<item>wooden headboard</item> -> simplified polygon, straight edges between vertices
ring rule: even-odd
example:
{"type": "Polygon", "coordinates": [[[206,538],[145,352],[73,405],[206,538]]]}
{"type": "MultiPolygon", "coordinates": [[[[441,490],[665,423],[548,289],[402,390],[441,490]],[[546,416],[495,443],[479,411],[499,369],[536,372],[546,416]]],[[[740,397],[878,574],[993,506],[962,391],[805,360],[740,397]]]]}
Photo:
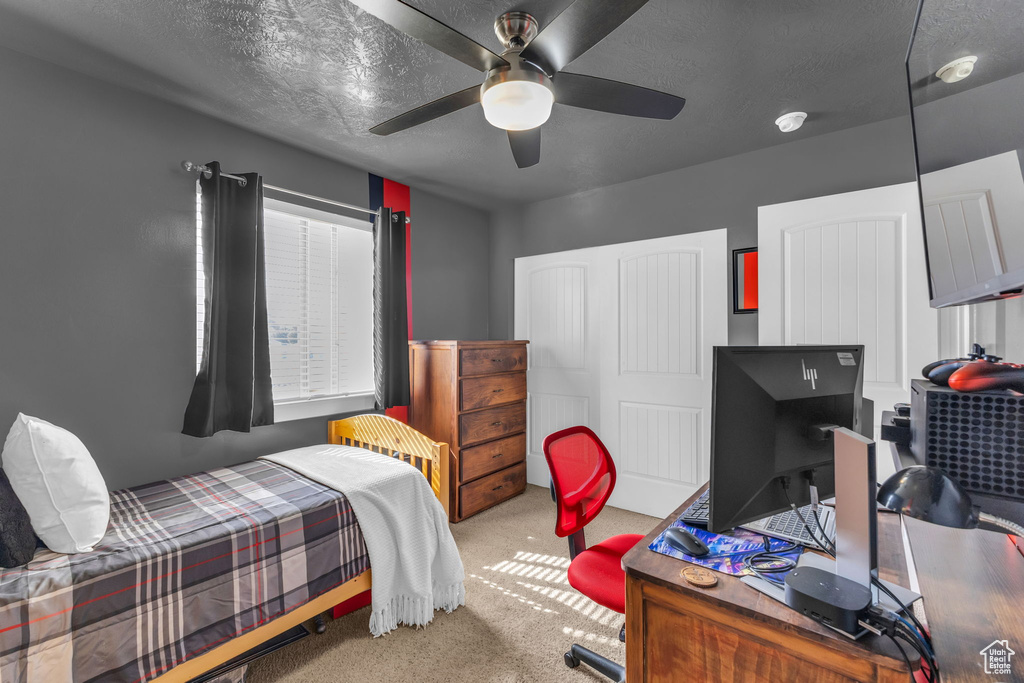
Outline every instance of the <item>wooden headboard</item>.
{"type": "Polygon", "coordinates": [[[449,504],[449,447],[447,443],[436,442],[404,423],[381,414],[364,414],[341,420],[328,422],[328,442],[332,444],[357,446],[400,459],[411,464],[421,471],[428,480],[435,495],[443,505],[446,515],[450,517],[449,504]]]}

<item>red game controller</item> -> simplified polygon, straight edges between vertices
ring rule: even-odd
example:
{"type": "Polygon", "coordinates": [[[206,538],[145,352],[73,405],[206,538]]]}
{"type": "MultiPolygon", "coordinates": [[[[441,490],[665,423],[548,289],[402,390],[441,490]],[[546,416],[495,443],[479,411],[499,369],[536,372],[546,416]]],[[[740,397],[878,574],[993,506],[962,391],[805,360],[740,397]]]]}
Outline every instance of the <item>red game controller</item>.
{"type": "MultiPolygon", "coordinates": [[[[942,386],[948,386],[951,375],[955,372],[969,363],[980,358],[985,357],[985,349],[977,343],[973,344],[971,353],[965,358],[940,360],[932,363],[926,366],[922,369],[922,376],[935,384],[942,386]]],[[[996,357],[995,361],[1002,360],[996,357]]]]}
{"type": "Polygon", "coordinates": [[[1024,366],[1016,364],[998,362],[999,358],[994,356],[985,356],[980,359],[971,362],[956,370],[949,378],[948,386],[956,391],[969,392],[1009,389],[1024,394],[1024,366]]]}

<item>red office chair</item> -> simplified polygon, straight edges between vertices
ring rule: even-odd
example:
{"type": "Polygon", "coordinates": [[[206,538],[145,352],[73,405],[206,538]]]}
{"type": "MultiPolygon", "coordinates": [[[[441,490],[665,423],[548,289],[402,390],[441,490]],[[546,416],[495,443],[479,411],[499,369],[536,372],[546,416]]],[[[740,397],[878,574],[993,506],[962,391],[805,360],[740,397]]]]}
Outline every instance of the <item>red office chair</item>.
{"type": "MultiPolygon", "coordinates": [[[[622,556],[642,539],[643,535],[627,534],[614,536],[590,548],[586,547],[584,527],[599,514],[612,492],[616,479],[615,467],[609,452],[594,432],[585,426],[574,426],[549,435],[544,441],[543,448],[552,479],[552,496],[557,505],[556,535],[569,538],[570,563],[567,580],[571,586],[599,604],[620,614],[625,613],[625,575],[621,565],[622,556]]],[[[624,667],[576,643],[564,656],[566,665],[573,669],[584,662],[603,675],[620,683],[626,680],[624,667]]],[[[624,642],[624,625],[618,637],[624,642]]]]}

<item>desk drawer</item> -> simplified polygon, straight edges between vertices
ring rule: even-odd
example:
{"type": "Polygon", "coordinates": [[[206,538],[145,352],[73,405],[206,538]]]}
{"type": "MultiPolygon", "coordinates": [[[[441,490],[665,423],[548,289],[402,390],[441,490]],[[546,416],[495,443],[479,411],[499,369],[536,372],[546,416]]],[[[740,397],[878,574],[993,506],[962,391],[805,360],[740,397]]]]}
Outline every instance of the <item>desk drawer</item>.
{"type": "Polygon", "coordinates": [[[525,460],[526,439],[525,434],[519,434],[514,436],[490,442],[477,446],[460,450],[459,454],[460,480],[464,482],[469,481],[521,462],[525,460]]]}
{"type": "Polygon", "coordinates": [[[460,410],[466,411],[496,405],[526,400],[526,374],[520,372],[515,374],[488,375],[460,380],[461,388],[460,410]]]}
{"type": "Polygon", "coordinates": [[[459,415],[460,437],[460,448],[470,445],[525,431],[526,421],[525,401],[514,404],[506,405],[470,413],[459,415]]]}
{"type": "Polygon", "coordinates": [[[477,348],[469,348],[459,349],[460,374],[464,376],[473,375],[478,375],[526,369],[527,352],[525,346],[511,347],[477,348]]]}
{"type": "Polygon", "coordinates": [[[464,485],[459,488],[460,505],[460,514],[463,518],[485,509],[523,492],[526,484],[526,463],[523,462],[490,475],[469,484],[464,485]]]}

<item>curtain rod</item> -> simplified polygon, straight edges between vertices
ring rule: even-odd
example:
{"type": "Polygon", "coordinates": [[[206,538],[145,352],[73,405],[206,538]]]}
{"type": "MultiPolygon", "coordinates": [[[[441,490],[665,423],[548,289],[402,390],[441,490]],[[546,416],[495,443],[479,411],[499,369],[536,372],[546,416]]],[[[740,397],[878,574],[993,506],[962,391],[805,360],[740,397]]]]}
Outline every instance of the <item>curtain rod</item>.
{"type": "MultiPolygon", "coordinates": [[[[373,216],[377,215],[378,211],[372,211],[366,208],[283,188],[264,183],[264,188],[274,191],[300,197],[314,201],[373,216]]],[[[212,171],[208,166],[196,164],[187,160],[181,162],[181,167],[187,172],[197,175],[202,175],[207,178],[212,177],[212,171]]],[[[244,177],[221,172],[221,176],[238,181],[239,185],[243,187],[248,183],[244,177]]],[[[410,224],[411,220],[407,215],[406,222],[410,224]]]]}

